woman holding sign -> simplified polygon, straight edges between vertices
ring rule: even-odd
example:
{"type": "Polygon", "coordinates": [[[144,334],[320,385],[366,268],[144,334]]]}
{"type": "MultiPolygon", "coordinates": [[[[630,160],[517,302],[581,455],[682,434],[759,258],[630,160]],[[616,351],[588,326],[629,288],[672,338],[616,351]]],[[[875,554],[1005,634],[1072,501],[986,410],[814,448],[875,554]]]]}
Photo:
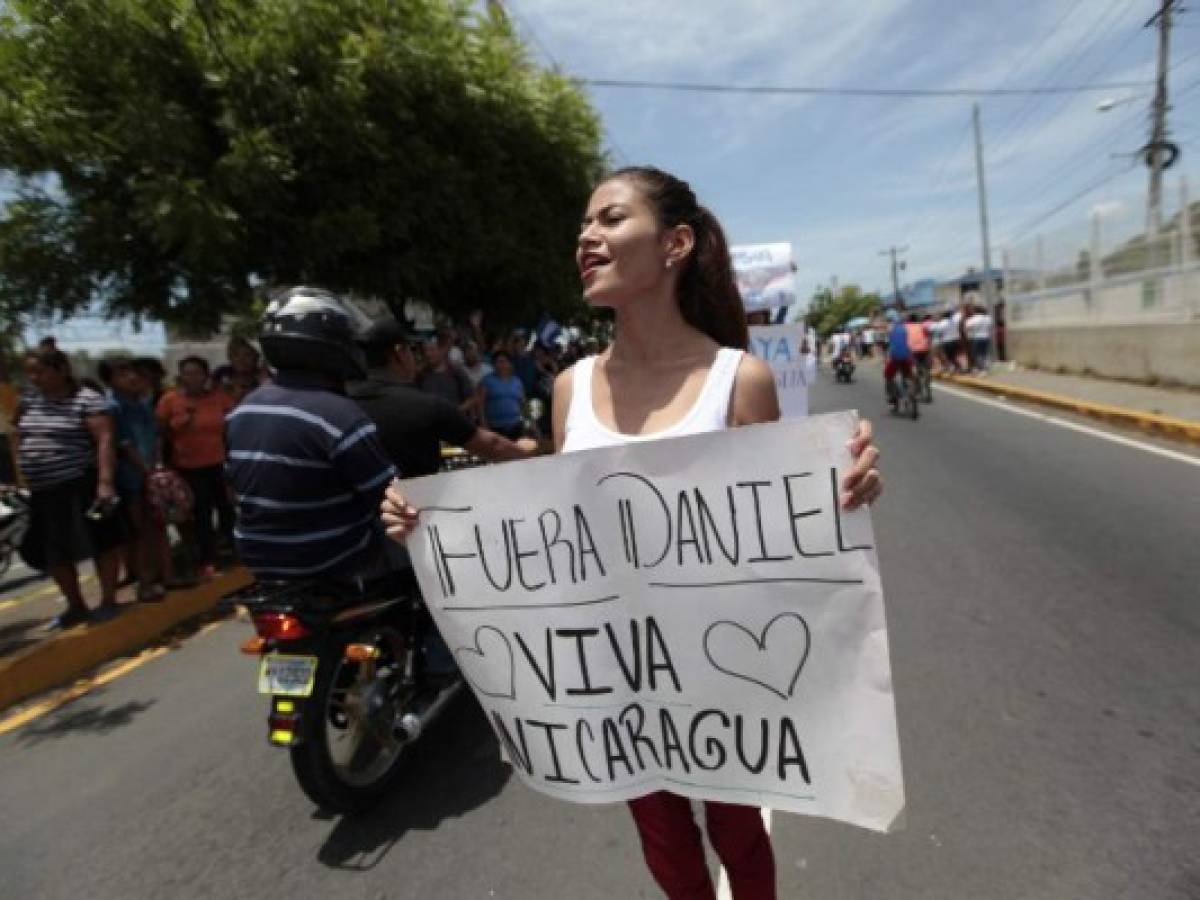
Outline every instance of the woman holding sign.
{"type": "MultiPolygon", "coordinates": [[[[606,352],[583,360],[556,378],[553,400],[555,449],[565,452],[706,432],[779,419],[774,376],[767,364],[744,352],[748,342],[746,319],[723,230],[685,182],[654,168],[629,168],[616,171],[595,189],[583,218],[576,255],[588,303],[616,311],[615,339],[606,352]]],[[[662,790],[630,801],[648,865],[659,886],[674,900],[716,897],[688,799],[662,790]]],[[[737,900],[767,900],[776,896],[773,852],[758,809],[708,800],[705,805],[708,835],[729,876],[737,900]]],[[[875,500],[883,490],[869,424],[863,421],[849,448],[857,462],[842,484],[841,502],[847,509],[875,500]]],[[[383,520],[393,538],[403,541],[416,525],[416,513],[394,484],[383,503],[383,520]]]]}

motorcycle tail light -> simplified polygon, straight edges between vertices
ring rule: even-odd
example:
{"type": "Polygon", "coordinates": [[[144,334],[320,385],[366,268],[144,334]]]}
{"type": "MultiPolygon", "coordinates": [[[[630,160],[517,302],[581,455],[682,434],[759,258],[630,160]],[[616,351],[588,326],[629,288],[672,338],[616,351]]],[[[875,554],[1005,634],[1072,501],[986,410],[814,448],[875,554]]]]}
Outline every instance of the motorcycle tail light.
{"type": "Polygon", "coordinates": [[[344,657],[347,661],[356,662],[364,662],[376,659],[381,655],[380,650],[376,647],[366,644],[361,644],[353,643],[346,646],[344,653],[344,657]]]}
{"type": "Polygon", "coordinates": [[[240,652],[250,655],[261,655],[266,647],[266,639],[256,636],[246,640],[240,644],[240,652]]]}
{"type": "Polygon", "coordinates": [[[253,616],[254,627],[258,635],[267,640],[285,641],[299,639],[309,635],[310,631],[298,618],[293,615],[285,613],[258,613],[253,616]]]}

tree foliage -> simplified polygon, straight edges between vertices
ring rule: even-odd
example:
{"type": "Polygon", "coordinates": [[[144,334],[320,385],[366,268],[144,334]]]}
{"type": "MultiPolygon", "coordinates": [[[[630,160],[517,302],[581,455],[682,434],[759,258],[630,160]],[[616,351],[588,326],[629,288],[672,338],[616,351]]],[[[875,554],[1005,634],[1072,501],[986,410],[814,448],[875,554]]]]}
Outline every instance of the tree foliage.
{"type": "Polygon", "coordinates": [[[853,318],[861,316],[870,316],[882,309],[880,297],[874,293],[864,294],[856,284],[844,285],[835,296],[827,287],[814,292],[806,317],[808,324],[816,330],[823,340],[853,318]]]}
{"type": "Polygon", "coordinates": [[[572,257],[578,217],[601,164],[598,117],[570,80],[534,66],[502,16],[482,13],[468,0],[9,0],[0,21],[0,167],[17,176],[18,192],[0,218],[0,297],[23,308],[69,313],[99,298],[111,311],[195,326],[212,326],[223,313],[244,310],[259,284],[313,283],[397,302],[412,296],[452,314],[482,306],[510,321],[571,305],[580,294],[572,257]]]}

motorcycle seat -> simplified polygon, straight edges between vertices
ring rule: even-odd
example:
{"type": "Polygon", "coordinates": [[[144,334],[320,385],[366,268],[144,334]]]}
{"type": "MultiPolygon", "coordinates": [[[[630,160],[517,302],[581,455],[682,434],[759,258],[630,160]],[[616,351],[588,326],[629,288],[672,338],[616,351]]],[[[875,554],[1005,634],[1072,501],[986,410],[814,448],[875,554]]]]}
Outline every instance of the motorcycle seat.
{"type": "Polygon", "coordinates": [[[270,579],[260,579],[244,591],[246,596],[259,603],[282,603],[304,601],[315,601],[340,606],[392,598],[405,594],[417,594],[419,590],[413,570],[407,569],[370,578],[270,579]]]}

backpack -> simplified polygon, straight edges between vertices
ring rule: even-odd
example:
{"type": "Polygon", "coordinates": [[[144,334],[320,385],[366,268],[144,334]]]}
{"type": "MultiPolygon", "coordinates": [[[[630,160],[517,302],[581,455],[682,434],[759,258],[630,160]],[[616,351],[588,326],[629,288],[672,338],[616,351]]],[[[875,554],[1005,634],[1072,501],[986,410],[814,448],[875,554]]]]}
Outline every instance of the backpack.
{"type": "Polygon", "coordinates": [[[159,519],[168,524],[181,524],[191,520],[194,504],[194,498],[188,485],[176,471],[166,468],[157,468],[147,476],[145,486],[146,498],[151,508],[159,519]]]}

